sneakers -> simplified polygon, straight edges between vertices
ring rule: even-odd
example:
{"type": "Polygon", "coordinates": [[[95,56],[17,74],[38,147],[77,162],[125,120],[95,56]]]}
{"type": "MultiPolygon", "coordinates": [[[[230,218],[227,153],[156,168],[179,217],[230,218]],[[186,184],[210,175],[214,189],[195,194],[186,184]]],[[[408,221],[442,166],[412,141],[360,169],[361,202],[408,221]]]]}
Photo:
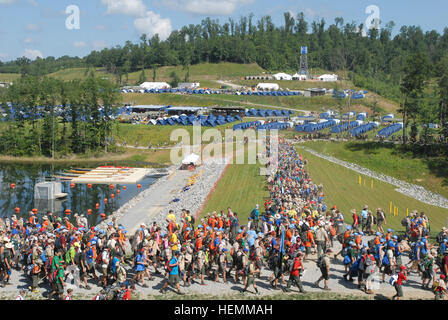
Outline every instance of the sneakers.
{"type": "Polygon", "coordinates": [[[92,289],[88,284],[85,288],[88,290],[91,290],[92,289]]]}
{"type": "Polygon", "coordinates": [[[165,294],[166,292],[166,290],[162,288],[161,290],[160,288],[160,293],[165,294]]]}
{"type": "Polygon", "coordinates": [[[319,283],[317,280],[315,283],[314,281],[314,286],[318,288],[319,288],[319,283]]]}
{"type": "Polygon", "coordinates": [[[332,290],[328,287],[326,285],[323,289],[323,290],[330,291],[332,290]]]}
{"type": "Polygon", "coordinates": [[[185,293],[184,292],[180,292],[179,290],[178,295],[185,295],[185,293]]]}

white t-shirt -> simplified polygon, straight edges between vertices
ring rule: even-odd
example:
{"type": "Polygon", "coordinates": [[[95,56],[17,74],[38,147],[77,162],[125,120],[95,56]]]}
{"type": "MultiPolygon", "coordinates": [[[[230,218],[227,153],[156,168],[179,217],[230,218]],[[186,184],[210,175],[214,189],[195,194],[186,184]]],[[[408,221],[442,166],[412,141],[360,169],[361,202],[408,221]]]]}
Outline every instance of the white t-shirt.
{"type": "Polygon", "coordinates": [[[102,262],[103,260],[102,268],[107,268],[109,263],[109,254],[107,250],[105,250],[104,252],[103,250],[102,257],[102,262]]]}
{"type": "Polygon", "coordinates": [[[14,300],[24,300],[24,297],[22,295],[18,295],[16,299],[14,300]]]}

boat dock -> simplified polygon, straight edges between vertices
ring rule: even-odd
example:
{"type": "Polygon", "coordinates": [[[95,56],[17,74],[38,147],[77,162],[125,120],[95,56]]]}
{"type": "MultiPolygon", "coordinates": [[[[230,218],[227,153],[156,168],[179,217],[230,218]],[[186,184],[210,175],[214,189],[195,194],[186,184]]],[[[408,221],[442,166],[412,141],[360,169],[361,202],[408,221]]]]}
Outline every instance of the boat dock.
{"type": "Polygon", "coordinates": [[[71,178],[71,182],[80,184],[84,183],[85,184],[89,183],[94,184],[135,184],[142,180],[146,175],[149,169],[141,168],[131,168],[109,167],[99,167],[81,174],[75,177],[71,178]]]}

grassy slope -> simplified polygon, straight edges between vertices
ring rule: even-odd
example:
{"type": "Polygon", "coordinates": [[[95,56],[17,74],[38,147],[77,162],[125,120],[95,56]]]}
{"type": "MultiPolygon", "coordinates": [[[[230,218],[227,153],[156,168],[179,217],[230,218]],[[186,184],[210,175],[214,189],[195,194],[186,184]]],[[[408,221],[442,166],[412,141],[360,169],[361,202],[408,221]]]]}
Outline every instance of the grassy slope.
{"type": "Polygon", "coordinates": [[[309,162],[307,169],[315,183],[322,183],[324,187],[325,199],[328,206],[337,205],[343,212],[348,223],[352,222],[350,210],[353,209],[361,210],[363,205],[367,204],[373,212],[378,206],[385,210],[387,222],[386,228],[392,227],[395,230],[402,230],[401,221],[406,214],[408,208],[410,212],[415,209],[423,211],[429,216],[431,224],[432,235],[435,235],[440,228],[446,224],[446,220],[448,216],[448,210],[428,205],[399,193],[394,190],[394,186],[374,179],[373,190],[370,184],[372,179],[362,175],[362,185],[358,185],[359,174],[353,171],[315,156],[298,147],[298,152],[304,156],[309,162]],[[394,217],[389,210],[391,200],[393,205],[399,208],[399,215],[394,217]]]}
{"type": "Polygon", "coordinates": [[[10,73],[0,73],[0,82],[8,82],[8,83],[13,81],[20,77],[20,74],[10,73]]]}
{"type": "MultiPolygon", "coordinates": [[[[256,64],[217,63],[219,64],[203,63],[199,64],[190,66],[190,77],[189,82],[205,80],[204,81],[239,78],[246,75],[261,74],[264,70],[256,64]]],[[[174,71],[183,82],[186,72],[182,66],[165,66],[157,69],[156,77],[156,81],[167,81],[171,80],[170,74],[174,71]]],[[[51,74],[49,75],[64,80],[72,80],[79,77],[81,79],[86,77],[86,68],[68,68],[51,74]]],[[[133,85],[139,80],[141,71],[128,73],[128,84],[133,85]]],[[[95,74],[96,76],[107,77],[113,80],[114,76],[110,74],[106,74],[102,69],[96,69],[95,74]]],[[[153,73],[153,69],[145,69],[145,74],[147,81],[152,81],[153,73]]],[[[202,84],[205,85],[211,84],[210,82],[202,84]]],[[[126,78],[123,75],[123,82],[126,78]]]]}
{"type": "Polygon", "coordinates": [[[421,185],[427,189],[442,195],[448,198],[448,185],[447,176],[441,176],[436,173],[431,171],[430,164],[439,161],[443,161],[443,159],[432,158],[430,163],[424,159],[413,158],[409,155],[402,155],[397,145],[388,145],[354,142],[350,143],[340,142],[335,142],[331,143],[322,141],[306,142],[307,146],[319,152],[329,154],[339,159],[358,164],[372,170],[386,174],[408,182],[421,185]]]}
{"type": "Polygon", "coordinates": [[[233,164],[228,167],[226,173],[218,184],[215,191],[211,196],[200,215],[203,216],[207,213],[214,211],[220,212],[221,209],[226,213],[229,206],[233,211],[237,212],[241,223],[245,223],[251,211],[257,202],[262,208],[265,198],[269,197],[269,193],[266,188],[266,176],[259,176],[259,166],[254,164],[233,164]]]}

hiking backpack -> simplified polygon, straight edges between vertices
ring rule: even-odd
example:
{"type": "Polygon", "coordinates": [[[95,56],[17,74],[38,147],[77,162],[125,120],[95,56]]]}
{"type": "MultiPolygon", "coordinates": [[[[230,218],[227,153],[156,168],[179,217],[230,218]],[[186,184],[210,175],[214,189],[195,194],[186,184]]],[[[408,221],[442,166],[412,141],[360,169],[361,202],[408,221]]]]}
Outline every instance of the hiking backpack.
{"type": "Polygon", "coordinates": [[[389,281],[390,285],[394,286],[396,282],[398,279],[398,275],[396,274],[392,276],[389,281]]]}
{"type": "Polygon", "coordinates": [[[407,218],[406,217],[401,220],[401,225],[405,227],[406,227],[408,223],[407,222],[407,218]]]}
{"type": "Polygon", "coordinates": [[[320,256],[317,261],[316,264],[317,262],[317,267],[320,268],[324,267],[323,262],[323,256],[320,256]]]}

